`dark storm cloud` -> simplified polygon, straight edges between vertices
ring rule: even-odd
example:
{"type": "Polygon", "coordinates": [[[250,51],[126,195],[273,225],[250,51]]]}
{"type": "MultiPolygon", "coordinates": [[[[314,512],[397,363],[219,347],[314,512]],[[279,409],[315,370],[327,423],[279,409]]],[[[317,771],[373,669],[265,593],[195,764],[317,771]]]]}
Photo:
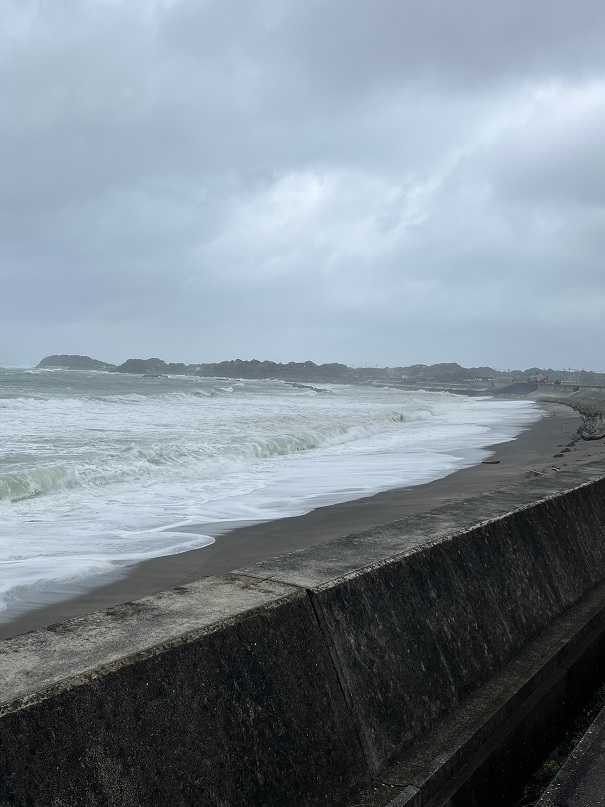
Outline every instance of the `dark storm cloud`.
{"type": "Polygon", "coordinates": [[[155,0],[0,0],[0,155],[0,275],[2,279],[2,361],[33,361],[46,352],[86,352],[112,360],[151,353],[188,361],[240,357],[383,363],[454,360],[465,363],[605,365],[593,344],[601,339],[600,316],[605,298],[601,260],[603,248],[605,97],[605,6],[600,2],[445,2],[277,0],[155,0]],[[562,319],[580,323],[573,333],[559,327],[562,319]]]}

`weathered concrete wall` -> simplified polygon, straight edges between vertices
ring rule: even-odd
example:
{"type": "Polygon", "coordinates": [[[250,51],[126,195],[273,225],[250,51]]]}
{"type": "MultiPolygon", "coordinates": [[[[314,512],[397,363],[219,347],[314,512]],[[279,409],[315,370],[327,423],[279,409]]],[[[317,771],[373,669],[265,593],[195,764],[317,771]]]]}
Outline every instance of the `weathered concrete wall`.
{"type": "Polygon", "coordinates": [[[443,715],[455,708],[605,575],[605,542],[603,538],[603,489],[578,491],[543,503],[537,512],[526,510],[457,535],[426,548],[351,575],[340,582],[321,585],[312,594],[343,679],[367,759],[376,773],[443,715]],[[595,527],[601,534],[595,542],[595,527]]]}
{"type": "MultiPolygon", "coordinates": [[[[226,577],[209,580],[1,643],[0,666],[3,694],[0,715],[0,805],[305,805],[362,803],[350,794],[379,779],[389,764],[414,753],[419,743],[489,688],[502,669],[529,654],[535,664],[535,642],[605,577],[605,467],[587,465],[584,470],[511,488],[275,559],[226,577]]],[[[422,803],[415,779],[406,802],[422,803]]],[[[555,683],[543,698],[557,700],[557,672],[550,668],[555,683]]],[[[378,787],[373,805],[388,803],[378,787]]]]}
{"type": "Polygon", "coordinates": [[[0,721],[0,805],[60,805],[266,805],[295,804],[314,806],[323,800],[327,781],[336,799],[344,799],[347,792],[364,781],[363,759],[332,665],[306,594],[278,584],[255,584],[240,578],[186,586],[182,591],[148,599],[6,642],[2,660],[4,698],[14,700],[3,708],[0,721]],[[216,598],[221,598],[218,623],[216,598]]]}

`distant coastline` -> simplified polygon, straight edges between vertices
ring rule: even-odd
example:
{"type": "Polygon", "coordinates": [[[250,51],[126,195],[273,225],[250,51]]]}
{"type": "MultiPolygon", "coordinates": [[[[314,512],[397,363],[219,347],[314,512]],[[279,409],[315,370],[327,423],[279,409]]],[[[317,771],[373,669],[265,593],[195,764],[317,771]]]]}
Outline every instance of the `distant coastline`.
{"type": "Polygon", "coordinates": [[[253,379],[268,379],[295,382],[338,383],[360,383],[383,382],[414,385],[432,383],[441,384],[466,385],[471,393],[489,389],[496,389],[512,384],[524,383],[534,376],[556,379],[555,383],[568,384],[605,384],[605,374],[591,371],[569,371],[533,367],[522,370],[511,369],[500,371],[488,366],[474,367],[465,367],[453,362],[428,365],[420,364],[390,367],[350,367],[341,363],[329,363],[317,364],[311,361],[282,363],[265,360],[243,360],[239,359],[210,363],[196,363],[168,362],[156,357],[144,359],[130,358],[118,365],[82,355],[55,354],[43,358],[36,367],[40,369],[60,369],[125,373],[149,376],[170,375],[192,375],[196,376],[253,379]]]}

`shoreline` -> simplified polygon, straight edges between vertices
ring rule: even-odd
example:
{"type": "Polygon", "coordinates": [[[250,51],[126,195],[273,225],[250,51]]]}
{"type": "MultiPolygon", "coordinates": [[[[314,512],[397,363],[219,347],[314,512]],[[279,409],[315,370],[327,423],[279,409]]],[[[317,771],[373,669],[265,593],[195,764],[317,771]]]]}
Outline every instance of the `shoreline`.
{"type": "MultiPolygon", "coordinates": [[[[242,526],[216,537],[214,544],[179,554],[150,559],[118,571],[117,576],[97,576],[72,585],[58,584],[55,592],[49,590],[46,596],[53,599],[60,590],[70,598],[57,601],[37,602],[35,607],[22,613],[19,606],[0,613],[0,638],[6,638],[53,624],[89,612],[99,610],[191,582],[202,577],[227,573],[275,556],[291,552],[371,527],[395,521],[405,516],[428,511],[445,503],[463,499],[512,484],[524,476],[562,471],[581,462],[605,458],[605,444],[580,441],[577,432],[583,418],[565,404],[540,402],[544,417],[525,429],[513,440],[487,447],[491,453],[490,462],[461,469],[437,480],[411,487],[386,491],[364,498],[319,508],[304,515],[242,526]]],[[[193,533],[204,530],[194,525],[185,530],[193,533]]]]}

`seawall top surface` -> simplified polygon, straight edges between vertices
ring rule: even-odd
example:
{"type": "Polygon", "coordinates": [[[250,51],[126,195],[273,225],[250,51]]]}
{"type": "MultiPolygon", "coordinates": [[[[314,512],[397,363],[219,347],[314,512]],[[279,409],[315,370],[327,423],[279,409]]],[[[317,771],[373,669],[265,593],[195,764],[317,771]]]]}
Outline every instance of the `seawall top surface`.
{"type": "Polygon", "coordinates": [[[223,577],[209,578],[105,610],[85,615],[7,640],[0,643],[0,679],[2,683],[0,714],[15,701],[49,688],[65,680],[91,673],[109,665],[123,663],[137,654],[155,653],[176,642],[185,641],[256,608],[267,608],[291,596],[302,596],[297,589],[275,582],[228,575],[223,577]]]}
{"type": "Polygon", "coordinates": [[[119,666],[138,654],[154,655],[173,643],[184,642],[258,608],[271,608],[288,598],[305,597],[305,590],[323,587],[338,579],[429,546],[486,522],[589,483],[605,475],[604,463],[592,463],[575,470],[522,483],[453,504],[447,504],[421,516],[411,516],[391,524],[361,532],[267,561],[222,577],[207,578],[185,586],[105,610],[89,614],[0,642],[0,678],[3,682],[0,712],[10,709],[15,703],[80,676],[101,674],[101,669],[111,665],[119,666]]]}

